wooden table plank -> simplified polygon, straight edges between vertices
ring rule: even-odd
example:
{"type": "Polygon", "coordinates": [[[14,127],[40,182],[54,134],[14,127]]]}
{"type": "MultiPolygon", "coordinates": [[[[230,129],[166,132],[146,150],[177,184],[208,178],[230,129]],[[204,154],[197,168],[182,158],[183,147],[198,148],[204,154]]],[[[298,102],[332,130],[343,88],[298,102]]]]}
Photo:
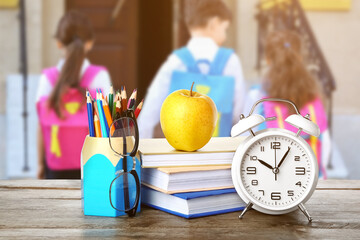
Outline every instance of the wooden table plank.
{"type": "Polygon", "coordinates": [[[318,187],[313,196],[306,205],[315,220],[310,224],[300,211],[280,216],[271,216],[252,211],[246,214],[244,220],[238,220],[238,213],[231,213],[188,220],[160,211],[144,207],[139,215],[134,218],[122,217],[116,218],[84,216],[81,209],[81,202],[80,181],[76,180],[25,180],[11,181],[0,181],[0,237],[5,239],[12,238],[43,238],[54,237],[59,239],[64,238],[81,238],[85,237],[104,238],[118,237],[131,238],[219,238],[234,238],[245,237],[249,239],[265,239],[272,238],[281,239],[314,238],[338,239],[346,237],[355,239],[360,237],[360,181],[320,181],[318,187]]]}
{"type": "MultiPolygon", "coordinates": [[[[28,180],[0,180],[0,188],[25,188],[29,189],[38,188],[65,189],[80,189],[81,185],[80,180],[38,180],[30,179],[28,180]]],[[[360,189],[360,180],[319,180],[317,187],[318,191],[320,189],[360,189]]]]}

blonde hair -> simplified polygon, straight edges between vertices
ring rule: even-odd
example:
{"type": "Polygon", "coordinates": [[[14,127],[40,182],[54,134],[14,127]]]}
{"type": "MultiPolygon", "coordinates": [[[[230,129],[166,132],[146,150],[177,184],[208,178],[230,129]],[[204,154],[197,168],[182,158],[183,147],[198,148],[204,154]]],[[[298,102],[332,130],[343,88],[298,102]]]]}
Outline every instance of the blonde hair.
{"type": "MultiPolygon", "coordinates": [[[[266,40],[265,49],[265,55],[270,67],[264,80],[264,89],[270,97],[281,98],[291,100],[300,109],[320,95],[320,88],[318,84],[307,70],[305,64],[303,63],[301,51],[301,40],[298,34],[288,31],[277,31],[269,34],[266,40]]],[[[294,111],[290,108],[289,108],[289,113],[294,111]]]]}

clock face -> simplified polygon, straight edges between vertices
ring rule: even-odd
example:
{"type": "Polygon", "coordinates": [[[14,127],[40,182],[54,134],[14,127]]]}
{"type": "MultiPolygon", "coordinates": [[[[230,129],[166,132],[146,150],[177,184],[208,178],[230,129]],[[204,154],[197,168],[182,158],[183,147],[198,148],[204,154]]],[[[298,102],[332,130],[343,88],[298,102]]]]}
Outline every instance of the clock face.
{"type": "Polygon", "coordinates": [[[299,138],[288,134],[271,134],[268,133],[263,136],[257,136],[244,151],[238,168],[240,184],[247,197],[253,203],[263,208],[273,210],[283,210],[292,208],[303,201],[315,188],[314,182],[318,171],[316,165],[314,164],[315,158],[306,142],[299,138]]]}

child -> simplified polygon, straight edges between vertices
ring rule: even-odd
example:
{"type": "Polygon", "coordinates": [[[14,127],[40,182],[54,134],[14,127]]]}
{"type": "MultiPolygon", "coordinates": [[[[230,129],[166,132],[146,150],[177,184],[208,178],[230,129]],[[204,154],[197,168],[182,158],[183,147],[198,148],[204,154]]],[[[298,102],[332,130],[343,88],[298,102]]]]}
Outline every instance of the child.
{"type": "MultiPolygon", "coordinates": [[[[265,76],[261,87],[256,87],[249,91],[249,95],[245,104],[246,108],[245,113],[248,113],[254,102],[262,98],[269,98],[267,97],[286,99],[292,101],[297,107],[302,115],[310,114],[310,119],[319,125],[321,133],[319,138],[303,134],[302,135],[311,146],[318,160],[319,166],[319,177],[326,178],[325,167],[328,161],[330,148],[330,140],[327,128],[327,124],[326,113],[323,105],[320,87],[307,70],[301,58],[301,38],[295,33],[287,31],[271,32],[266,40],[265,49],[265,56],[269,68],[265,76]]],[[[258,113],[267,117],[277,116],[277,120],[266,122],[259,126],[257,130],[268,128],[277,128],[279,127],[288,129],[296,133],[297,129],[284,122],[287,116],[295,113],[294,109],[289,105],[276,102],[265,102],[258,107],[258,113]]]]}
{"type": "Polygon", "coordinates": [[[93,95],[96,88],[100,88],[107,93],[111,83],[109,75],[106,69],[101,66],[91,65],[89,61],[85,58],[87,53],[91,50],[94,42],[94,35],[92,27],[89,21],[86,17],[75,11],[68,11],[61,19],[58,25],[55,37],[58,48],[64,51],[64,59],[60,60],[56,67],[49,68],[44,70],[40,80],[36,98],[36,102],[40,125],[38,133],[38,178],[45,178],[54,179],[59,178],[63,179],[80,178],[80,154],[83,142],[85,137],[88,133],[87,118],[85,95],[86,87],[93,95]]]}
{"type": "Polygon", "coordinates": [[[214,84],[218,86],[210,85],[210,81],[204,83],[210,86],[196,86],[199,82],[195,82],[195,91],[209,95],[214,101],[218,109],[218,124],[221,129],[214,131],[220,133],[218,136],[229,136],[231,127],[233,122],[237,122],[242,111],[245,88],[244,80],[239,57],[231,50],[219,47],[226,41],[226,30],[228,29],[231,19],[231,13],[222,0],[192,0],[186,2],[185,20],[191,37],[185,48],[181,48],[170,55],[166,61],[161,67],[148,90],[142,111],[138,119],[140,138],[152,138],[155,126],[159,123],[161,106],[166,97],[173,91],[179,89],[190,89],[192,80],[191,77],[184,76],[188,73],[194,73],[190,68],[186,58],[195,63],[196,70],[195,74],[204,74],[211,77],[213,65],[220,70],[215,74],[214,84]],[[218,103],[215,99],[223,99],[226,103],[218,103]],[[220,53],[224,53],[224,57],[221,61],[220,53]],[[217,95],[226,97],[211,97],[217,95]],[[185,73],[180,76],[177,72],[185,73]],[[176,79],[176,75],[181,77],[176,79]],[[226,85],[226,81],[231,83],[226,85]]]}

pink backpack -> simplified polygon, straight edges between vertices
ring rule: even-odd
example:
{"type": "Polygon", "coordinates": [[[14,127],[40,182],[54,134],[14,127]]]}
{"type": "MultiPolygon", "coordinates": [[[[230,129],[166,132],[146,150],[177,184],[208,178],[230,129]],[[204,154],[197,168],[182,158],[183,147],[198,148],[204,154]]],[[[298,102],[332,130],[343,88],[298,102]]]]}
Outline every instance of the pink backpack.
{"type": "MultiPolygon", "coordinates": [[[[327,123],[327,119],[325,110],[321,100],[318,98],[307,104],[301,109],[300,108],[300,112],[304,117],[306,114],[310,114],[310,119],[318,125],[321,133],[319,138],[302,133],[301,135],[303,136],[312,148],[318,160],[320,170],[319,173],[319,177],[326,178],[326,173],[322,163],[321,164],[322,143],[321,145],[322,137],[322,133],[328,128],[327,123]]],[[[266,122],[266,128],[283,128],[287,129],[296,133],[297,129],[284,121],[288,114],[287,105],[282,104],[275,102],[264,102],[264,109],[263,109],[265,117],[276,116],[278,120],[266,122]]]]}
{"type": "MultiPolygon", "coordinates": [[[[80,155],[85,136],[88,135],[88,131],[87,108],[84,102],[85,96],[76,89],[69,89],[62,98],[64,119],[59,119],[54,110],[48,108],[48,102],[49,96],[43,96],[37,103],[37,110],[40,124],[42,131],[45,147],[45,155],[48,168],[52,170],[69,170],[80,169],[80,155]]],[[[105,68],[100,66],[90,65],[86,70],[82,77],[80,85],[84,88],[88,88],[96,75],[102,70],[106,70],[105,68]]],[[[59,72],[56,67],[51,67],[53,68],[44,69],[43,72],[53,87],[54,87],[59,76],[59,72]]],[[[89,89],[92,96],[95,96],[96,89],[89,89]]]]}

